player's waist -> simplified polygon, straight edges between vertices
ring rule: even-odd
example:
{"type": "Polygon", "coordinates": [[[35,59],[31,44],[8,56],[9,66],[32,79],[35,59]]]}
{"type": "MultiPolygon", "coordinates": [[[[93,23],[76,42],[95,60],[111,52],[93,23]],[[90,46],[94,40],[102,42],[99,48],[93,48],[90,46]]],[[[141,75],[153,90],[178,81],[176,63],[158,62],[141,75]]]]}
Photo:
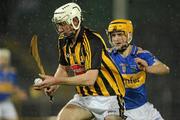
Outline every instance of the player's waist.
{"type": "Polygon", "coordinates": [[[8,93],[1,93],[0,91],[0,102],[1,102],[7,99],[12,95],[8,93]]]}
{"type": "Polygon", "coordinates": [[[145,104],[147,101],[146,99],[142,99],[138,101],[133,101],[132,99],[130,100],[125,99],[125,108],[128,110],[137,108],[145,104]]]}
{"type": "Polygon", "coordinates": [[[110,91],[112,90],[107,91],[109,90],[104,90],[95,88],[91,88],[91,89],[87,87],[89,86],[84,87],[86,86],[81,87],[77,86],[76,89],[77,94],[79,94],[81,96],[124,96],[124,94],[122,94],[119,90],[115,91],[110,91]]]}
{"type": "Polygon", "coordinates": [[[130,88],[126,88],[126,93],[124,99],[125,99],[125,103],[126,109],[131,109],[136,108],[142,105],[147,102],[147,94],[146,90],[145,85],[143,85],[138,88],[133,88],[135,89],[130,88]]]}

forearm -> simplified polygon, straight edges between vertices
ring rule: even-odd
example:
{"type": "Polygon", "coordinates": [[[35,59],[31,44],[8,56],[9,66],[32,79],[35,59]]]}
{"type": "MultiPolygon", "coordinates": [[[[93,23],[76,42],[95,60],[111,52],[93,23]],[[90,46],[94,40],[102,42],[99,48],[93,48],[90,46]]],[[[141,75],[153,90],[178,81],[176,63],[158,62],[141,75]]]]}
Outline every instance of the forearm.
{"type": "Polygon", "coordinates": [[[63,77],[67,77],[68,75],[66,71],[64,66],[60,65],[59,65],[57,69],[55,74],[54,75],[55,78],[63,77]]]}
{"type": "Polygon", "coordinates": [[[85,85],[86,86],[93,85],[97,78],[98,72],[99,71],[94,70],[89,72],[88,70],[86,73],[79,75],[71,77],[60,77],[58,81],[59,81],[59,84],[70,85],[85,85]]]}
{"type": "Polygon", "coordinates": [[[164,74],[168,74],[170,70],[169,71],[169,67],[162,63],[163,64],[152,65],[154,66],[149,66],[146,68],[146,72],[153,74],[164,75],[164,74]]]}

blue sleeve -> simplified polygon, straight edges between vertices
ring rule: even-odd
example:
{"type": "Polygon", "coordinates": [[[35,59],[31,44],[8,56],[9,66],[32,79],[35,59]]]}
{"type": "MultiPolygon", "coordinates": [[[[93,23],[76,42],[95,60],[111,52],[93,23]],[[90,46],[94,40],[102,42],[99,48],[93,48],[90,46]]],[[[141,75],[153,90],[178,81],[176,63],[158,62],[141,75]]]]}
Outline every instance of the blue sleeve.
{"type": "Polygon", "coordinates": [[[151,53],[148,51],[143,51],[142,53],[138,53],[137,56],[138,57],[144,60],[148,63],[148,66],[152,66],[155,62],[157,60],[155,56],[151,53]]]}

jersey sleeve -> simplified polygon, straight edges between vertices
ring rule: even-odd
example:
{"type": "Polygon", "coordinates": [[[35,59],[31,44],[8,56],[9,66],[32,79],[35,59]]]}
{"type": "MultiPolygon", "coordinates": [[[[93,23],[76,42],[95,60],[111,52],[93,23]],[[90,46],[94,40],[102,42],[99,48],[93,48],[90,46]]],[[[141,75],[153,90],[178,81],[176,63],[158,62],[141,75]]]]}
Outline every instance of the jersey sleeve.
{"type": "Polygon", "coordinates": [[[100,38],[95,35],[94,35],[90,37],[89,40],[89,49],[87,53],[87,60],[85,64],[85,66],[88,66],[85,68],[90,69],[100,69],[101,65],[102,57],[103,44],[100,38]],[[88,56],[89,53],[89,58],[88,56]]]}
{"type": "Polygon", "coordinates": [[[58,40],[58,44],[59,56],[59,61],[58,59],[59,63],[60,64],[65,66],[68,65],[67,61],[65,59],[64,50],[63,52],[64,42],[63,40],[58,40]]]}
{"type": "Polygon", "coordinates": [[[146,61],[148,64],[148,66],[151,66],[156,62],[157,58],[150,52],[146,50],[141,51],[143,52],[138,53],[138,55],[137,56],[142,59],[146,61]]]}

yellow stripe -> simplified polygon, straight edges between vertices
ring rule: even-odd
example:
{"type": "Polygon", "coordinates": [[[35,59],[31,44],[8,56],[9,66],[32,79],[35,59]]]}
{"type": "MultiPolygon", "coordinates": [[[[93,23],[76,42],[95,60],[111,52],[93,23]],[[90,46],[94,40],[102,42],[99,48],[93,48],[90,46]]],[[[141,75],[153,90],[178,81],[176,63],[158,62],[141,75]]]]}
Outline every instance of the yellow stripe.
{"type": "Polygon", "coordinates": [[[98,95],[94,87],[95,86],[88,86],[93,94],[94,96],[98,95]]]}
{"type": "Polygon", "coordinates": [[[67,46],[66,44],[63,48],[65,59],[67,62],[68,60],[66,54],[67,54],[66,51],[66,46],[67,46]]]}
{"type": "Polygon", "coordinates": [[[71,65],[75,64],[74,58],[71,52],[70,46],[69,48],[69,52],[70,64],[71,65]]]}
{"type": "Polygon", "coordinates": [[[76,59],[78,64],[81,64],[80,57],[80,49],[81,45],[82,44],[78,43],[75,48],[75,53],[76,59]]]}
{"type": "Polygon", "coordinates": [[[89,95],[88,91],[86,89],[84,85],[83,87],[84,93],[85,95],[89,95]]]}
{"type": "Polygon", "coordinates": [[[109,83],[110,86],[112,87],[116,94],[120,93],[118,91],[118,87],[117,87],[115,82],[109,73],[109,71],[108,73],[104,66],[103,65],[101,71],[103,75],[104,75],[106,79],[109,83]]]}
{"type": "Polygon", "coordinates": [[[103,58],[102,56],[103,60],[104,61],[105,61],[108,66],[111,70],[115,78],[119,89],[123,97],[125,94],[125,89],[122,79],[119,74],[120,74],[116,67],[115,66],[112,62],[104,53],[104,50],[102,54],[103,58]]]}
{"type": "Polygon", "coordinates": [[[88,45],[88,40],[86,35],[84,34],[85,43],[86,55],[87,53],[86,60],[86,69],[89,69],[90,67],[89,63],[90,65],[91,61],[90,63],[90,56],[91,52],[88,45]]]}
{"type": "Polygon", "coordinates": [[[110,96],[109,93],[106,88],[101,77],[98,77],[97,81],[96,81],[100,88],[103,95],[106,96],[110,96]]]}
{"type": "Polygon", "coordinates": [[[106,50],[107,50],[107,48],[106,44],[104,40],[101,36],[101,35],[97,33],[93,33],[100,38],[104,45],[106,50]]]}
{"type": "Polygon", "coordinates": [[[91,52],[89,42],[87,37],[84,33],[85,43],[86,43],[85,46],[86,51],[87,55],[86,57],[86,61],[87,65],[86,63],[86,69],[92,68],[91,67],[91,52]],[[88,53],[89,53],[89,54],[88,55],[88,53]],[[89,61],[89,62],[88,63],[88,61],[89,61]]]}
{"type": "Polygon", "coordinates": [[[76,91],[77,89],[78,94],[82,96],[82,94],[80,90],[80,87],[78,86],[76,86],[76,91]]]}

